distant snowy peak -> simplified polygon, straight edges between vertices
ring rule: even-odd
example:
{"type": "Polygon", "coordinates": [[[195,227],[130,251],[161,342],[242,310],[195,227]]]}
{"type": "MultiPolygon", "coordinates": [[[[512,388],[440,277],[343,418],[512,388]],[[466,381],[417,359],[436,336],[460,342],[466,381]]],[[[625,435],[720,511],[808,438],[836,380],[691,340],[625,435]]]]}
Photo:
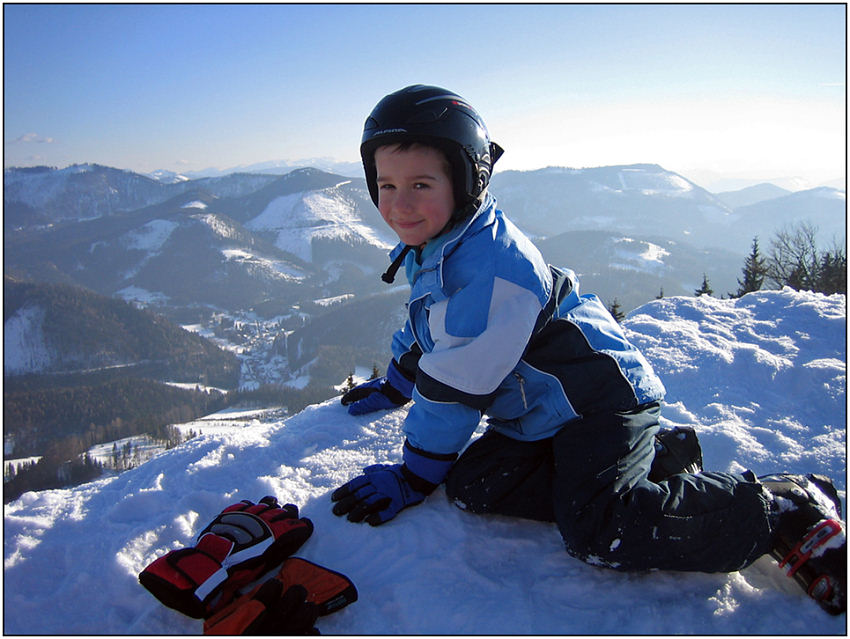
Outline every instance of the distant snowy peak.
{"type": "Polygon", "coordinates": [[[787,195],[792,192],[770,183],[762,183],[734,191],[720,192],[715,195],[732,209],[787,195]]]}
{"type": "Polygon", "coordinates": [[[190,178],[176,172],[164,170],[157,170],[150,173],[147,173],[146,176],[159,182],[165,184],[172,184],[189,181],[190,178]]]}
{"type": "Polygon", "coordinates": [[[540,173],[553,175],[566,174],[586,179],[590,183],[593,190],[620,193],[629,193],[653,196],[684,197],[691,196],[699,187],[687,179],[656,164],[637,164],[575,169],[562,167],[549,167],[540,170],[540,173]]]}
{"type": "Polygon", "coordinates": [[[344,181],[334,186],[284,195],[273,199],[260,214],[244,225],[250,230],[263,232],[273,236],[277,247],[309,262],[313,261],[312,247],[313,241],[318,239],[337,240],[353,243],[363,243],[389,250],[391,245],[379,237],[373,228],[364,222],[359,214],[355,203],[339,188],[349,181],[344,181]]]}
{"type": "Polygon", "coordinates": [[[79,164],[60,169],[44,169],[39,166],[37,170],[11,169],[4,171],[4,205],[19,203],[41,212],[51,221],[75,219],[84,220],[110,215],[119,211],[134,210],[161,200],[163,186],[152,179],[132,172],[94,164],[79,164]]]}
{"type": "Polygon", "coordinates": [[[832,199],[846,201],[846,192],[844,191],[829,187],[818,187],[802,193],[808,193],[812,196],[827,199],[832,199]]]}
{"type": "MultiPolygon", "coordinates": [[[[628,192],[648,196],[685,197],[690,197],[694,195],[695,187],[691,182],[679,175],[666,170],[656,165],[640,165],[629,167],[614,167],[611,177],[615,178],[612,190],[619,192],[628,192]]],[[[611,188],[609,179],[607,186],[611,188]]]]}

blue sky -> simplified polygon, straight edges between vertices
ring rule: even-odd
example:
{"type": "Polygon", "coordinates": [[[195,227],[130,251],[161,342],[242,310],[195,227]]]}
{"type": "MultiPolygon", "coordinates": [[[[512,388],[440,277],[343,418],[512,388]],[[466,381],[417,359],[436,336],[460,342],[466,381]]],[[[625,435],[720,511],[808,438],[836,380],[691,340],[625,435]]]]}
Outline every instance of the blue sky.
{"type": "Polygon", "coordinates": [[[4,10],[4,166],[93,162],[139,171],[227,168],[267,161],[327,157],[354,162],[364,118],[382,95],[411,83],[444,85],[466,97],[484,116],[493,138],[506,148],[501,169],[532,169],[550,165],[580,167],[651,161],[692,178],[713,173],[754,177],[799,176],[817,184],[844,176],[846,155],[845,11],[844,5],[286,5],[5,5],[4,10]]]}

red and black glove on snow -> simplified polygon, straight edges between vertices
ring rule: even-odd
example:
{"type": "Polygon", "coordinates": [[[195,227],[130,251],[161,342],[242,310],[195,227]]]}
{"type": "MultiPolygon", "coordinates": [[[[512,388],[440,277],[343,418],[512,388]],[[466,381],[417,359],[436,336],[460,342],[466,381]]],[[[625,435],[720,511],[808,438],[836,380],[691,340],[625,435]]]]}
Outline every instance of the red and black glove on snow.
{"type": "Polygon", "coordinates": [[[206,618],[232,601],[237,590],[252,582],[282,562],[300,547],[313,533],[313,524],[309,518],[298,518],[298,507],[290,503],[281,507],[274,497],[266,496],[258,504],[245,500],[224,509],[198,536],[198,540],[193,547],[174,550],[153,562],[140,573],[139,580],[161,603],[193,618],[206,618]]]}
{"type": "Polygon", "coordinates": [[[211,635],[294,635],[319,634],[314,625],[317,618],[334,612],[357,600],[357,591],[353,584],[346,576],[300,558],[294,557],[285,560],[277,576],[256,587],[249,593],[237,599],[204,622],[204,634],[211,635]]]}

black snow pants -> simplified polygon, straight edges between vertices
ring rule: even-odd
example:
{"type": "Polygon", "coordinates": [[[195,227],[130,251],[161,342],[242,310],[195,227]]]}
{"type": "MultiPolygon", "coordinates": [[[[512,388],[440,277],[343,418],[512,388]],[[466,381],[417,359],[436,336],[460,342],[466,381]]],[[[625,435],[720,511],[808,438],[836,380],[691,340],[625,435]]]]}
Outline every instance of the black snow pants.
{"type": "Polygon", "coordinates": [[[718,472],[678,473],[653,482],[649,478],[654,458],[660,404],[654,403],[629,412],[594,415],[566,424],[553,438],[532,442],[516,441],[490,429],[468,447],[459,458],[446,479],[447,495],[460,507],[475,513],[494,513],[557,523],[569,554],[589,563],[622,570],[654,569],[727,573],[743,568],[770,550],[775,517],[759,481],[749,472],[739,475],[718,472]]]}

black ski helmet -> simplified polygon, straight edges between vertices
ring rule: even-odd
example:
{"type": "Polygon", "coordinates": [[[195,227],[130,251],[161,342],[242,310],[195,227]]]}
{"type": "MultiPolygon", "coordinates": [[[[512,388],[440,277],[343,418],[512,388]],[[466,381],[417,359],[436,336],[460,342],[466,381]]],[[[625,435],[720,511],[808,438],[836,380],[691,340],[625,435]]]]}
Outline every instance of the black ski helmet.
{"type": "Polygon", "coordinates": [[[374,108],[365,122],[360,150],[368,188],[373,202],[378,206],[378,193],[374,155],[377,148],[384,145],[409,142],[417,142],[441,149],[451,166],[456,210],[457,214],[477,200],[489,183],[493,165],[503,153],[503,149],[491,141],[484,120],[463,98],[451,91],[434,86],[412,85],[385,96],[374,108]]]}

